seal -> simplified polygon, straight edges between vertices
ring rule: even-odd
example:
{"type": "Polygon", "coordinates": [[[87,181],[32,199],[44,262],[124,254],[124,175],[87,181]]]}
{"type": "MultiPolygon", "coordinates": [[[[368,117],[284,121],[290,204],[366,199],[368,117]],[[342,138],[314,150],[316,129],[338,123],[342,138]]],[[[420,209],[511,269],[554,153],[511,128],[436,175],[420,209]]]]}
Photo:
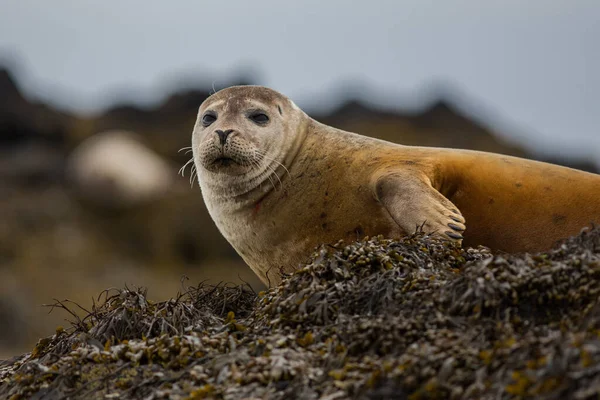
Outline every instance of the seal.
{"type": "Polygon", "coordinates": [[[404,146],[343,131],[314,121],[284,95],[268,88],[256,86],[236,86],[219,91],[202,103],[192,135],[193,159],[205,204],[218,229],[264,283],[279,283],[279,271],[292,272],[318,245],[382,234],[387,237],[398,238],[420,229],[469,246],[481,245],[507,252],[534,252],[549,249],[559,240],[577,233],[583,228],[600,221],[600,175],[544,163],[496,154],[465,150],[404,146]]]}

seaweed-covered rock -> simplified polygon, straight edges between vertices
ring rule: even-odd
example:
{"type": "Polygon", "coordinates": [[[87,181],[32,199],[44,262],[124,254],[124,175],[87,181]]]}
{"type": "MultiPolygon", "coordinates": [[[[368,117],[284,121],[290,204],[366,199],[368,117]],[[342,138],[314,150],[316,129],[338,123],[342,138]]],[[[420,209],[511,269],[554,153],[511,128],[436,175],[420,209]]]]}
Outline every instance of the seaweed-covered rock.
{"type": "Polygon", "coordinates": [[[317,249],[308,263],[271,290],[255,294],[248,287],[223,285],[190,287],[174,299],[159,303],[148,302],[144,289],[127,289],[104,293],[83,319],[70,309],[76,305],[63,301],[52,305],[67,310],[75,317],[72,326],[40,341],[31,353],[0,363],[0,398],[157,398],[384,399],[412,399],[597,398],[600,392],[600,228],[582,233],[547,253],[528,255],[491,254],[486,248],[463,249],[421,233],[398,241],[379,237],[317,249]]]}

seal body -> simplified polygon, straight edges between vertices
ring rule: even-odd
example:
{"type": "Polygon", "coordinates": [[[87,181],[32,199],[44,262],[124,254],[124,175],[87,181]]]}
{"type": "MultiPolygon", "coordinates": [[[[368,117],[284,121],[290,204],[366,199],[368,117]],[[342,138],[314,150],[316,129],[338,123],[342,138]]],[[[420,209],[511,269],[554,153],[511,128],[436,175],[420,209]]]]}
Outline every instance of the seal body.
{"type": "Polygon", "coordinates": [[[263,87],[232,87],[217,93],[202,104],[192,138],[192,147],[200,185],[207,208],[220,231],[263,282],[273,284],[279,281],[279,271],[293,271],[317,245],[381,234],[387,237],[399,237],[421,229],[470,246],[481,245],[508,252],[540,251],[600,220],[600,176],[559,166],[501,155],[464,150],[403,146],[335,129],[311,119],[283,95],[263,87]]]}

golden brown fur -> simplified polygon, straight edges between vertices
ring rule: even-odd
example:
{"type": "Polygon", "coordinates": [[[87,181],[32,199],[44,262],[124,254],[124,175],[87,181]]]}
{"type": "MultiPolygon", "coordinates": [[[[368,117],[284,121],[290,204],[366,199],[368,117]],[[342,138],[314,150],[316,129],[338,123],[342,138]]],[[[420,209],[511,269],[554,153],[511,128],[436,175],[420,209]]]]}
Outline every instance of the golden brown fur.
{"type": "Polygon", "coordinates": [[[194,158],[205,202],[220,231],[264,282],[277,283],[279,267],[289,272],[296,268],[316,245],[380,234],[390,237],[398,237],[412,232],[420,225],[450,240],[463,241],[468,246],[481,245],[509,252],[538,251],[550,248],[556,241],[577,233],[582,228],[600,220],[600,176],[554,165],[488,153],[460,150],[402,146],[338,130],[312,120],[284,96],[267,88],[255,87],[235,87],[220,91],[202,104],[193,137],[194,158]],[[248,121],[249,112],[258,108],[269,116],[269,123],[263,127],[248,121]],[[214,131],[232,129],[231,148],[220,147],[214,131]],[[216,157],[235,157],[240,163],[218,167],[211,161],[216,157]],[[219,116],[210,126],[201,126],[202,117],[209,109],[219,116]]]}

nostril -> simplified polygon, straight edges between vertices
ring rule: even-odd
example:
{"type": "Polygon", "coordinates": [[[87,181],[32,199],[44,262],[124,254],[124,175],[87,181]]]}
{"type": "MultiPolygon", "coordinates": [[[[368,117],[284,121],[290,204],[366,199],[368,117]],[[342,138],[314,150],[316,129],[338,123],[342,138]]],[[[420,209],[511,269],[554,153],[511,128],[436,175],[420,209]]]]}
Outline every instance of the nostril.
{"type": "Polygon", "coordinates": [[[219,137],[220,143],[222,145],[224,145],[226,142],[227,138],[233,131],[233,129],[229,129],[225,131],[219,130],[217,130],[215,131],[219,137]]]}

